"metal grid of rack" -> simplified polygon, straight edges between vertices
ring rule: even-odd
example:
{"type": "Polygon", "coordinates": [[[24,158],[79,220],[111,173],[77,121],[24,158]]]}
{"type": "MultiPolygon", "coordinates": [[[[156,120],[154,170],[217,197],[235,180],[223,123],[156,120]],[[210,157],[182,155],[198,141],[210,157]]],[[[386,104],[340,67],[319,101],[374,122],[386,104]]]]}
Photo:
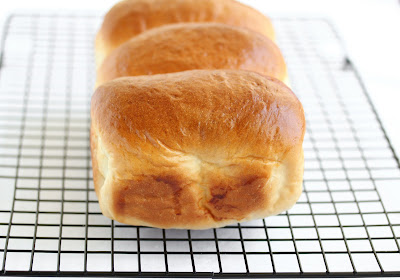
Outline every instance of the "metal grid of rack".
{"type": "Polygon", "coordinates": [[[94,81],[93,37],[100,21],[99,16],[77,15],[43,15],[15,14],[6,22],[3,36],[0,81],[0,275],[119,276],[255,277],[376,276],[400,276],[400,211],[398,199],[391,200],[389,189],[400,186],[400,165],[362,83],[358,75],[342,48],[338,37],[329,22],[319,19],[274,19],[279,44],[287,61],[292,88],[302,101],[306,112],[307,130],[304,146],[305,152],[304,192],[296,206],[290,210],[277,216],[210,230],[164,230],[123,225],[102,217],[93,188],[89,146],[90,102],[94,81]]]}

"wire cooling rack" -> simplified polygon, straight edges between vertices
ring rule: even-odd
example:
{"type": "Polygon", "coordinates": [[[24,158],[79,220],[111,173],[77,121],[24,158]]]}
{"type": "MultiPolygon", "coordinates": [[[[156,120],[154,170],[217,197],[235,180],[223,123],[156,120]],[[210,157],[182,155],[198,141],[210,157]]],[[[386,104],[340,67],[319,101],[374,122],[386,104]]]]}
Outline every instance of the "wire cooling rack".
{"type": "Polygon", "coordinates": [[[392,195],[400,186],[400,170],[398,161],[362,83],[343,50],[336,34],[327,21],[314,19],[290,19],[278,18],[274,20],[279,43],[289,67],[291,84],[304,105],[307,122],[307,131],[304,144],[305,154],[304,192],[296,206],[289,211],[274,217],[210,230],[163,230],[119,224],[102,216],[93,190],[89,144],[89,106],[94,83],[93,38],[100,21],[99,16],[49,15],[29,15],[15,14],[5,23],[0,74],[0,275],[75,276],[265,277],[384,276],[400,276],[400,254],[399,250],[400,220],[399,198],[392,195]]]}

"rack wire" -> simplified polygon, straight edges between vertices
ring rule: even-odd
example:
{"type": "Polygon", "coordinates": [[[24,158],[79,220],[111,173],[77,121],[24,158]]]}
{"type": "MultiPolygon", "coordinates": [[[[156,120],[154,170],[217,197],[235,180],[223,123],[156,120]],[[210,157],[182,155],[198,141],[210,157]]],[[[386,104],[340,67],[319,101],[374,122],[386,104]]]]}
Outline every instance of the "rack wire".
{"type": "Polygon", "coordinates": [[[400,165],[361,80],[341,46],[340,40],[329,22],[321,19],[281,18],[274,19],[279,44],[287,61],[292,87],[303,103],[306,112],[307,130],[304,146],[305,154],[304,192],[296,206],[290,210],[277,216],[210,230],[165,230],[124,225],[105,218],[101,214],[93,188],[89,147],[90,101],[94,83],[93,39],[100,20],[98,16],[82,15],[14,14],[6,22],[3,35],[0,79],[0,276],[18,275],[25,276],[107,276],[170,277],[311,277],[400,276],[400,212],[398,200],[389,194],[400,184],[400,165]]]}

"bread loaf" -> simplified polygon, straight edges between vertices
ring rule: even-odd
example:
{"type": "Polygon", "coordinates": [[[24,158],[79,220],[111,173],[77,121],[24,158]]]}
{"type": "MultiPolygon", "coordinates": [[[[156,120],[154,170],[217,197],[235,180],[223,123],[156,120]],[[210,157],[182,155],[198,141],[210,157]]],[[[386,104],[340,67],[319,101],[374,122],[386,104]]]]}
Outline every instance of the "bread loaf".
{"type": "Polygon", "coordinates": [[[286,66],[282,54],[274,42],[261,34],[248,29],[217,23],[183,23],[166,25],[146,31],[124,43],[110,53],[99,68],[97,74],[97,85],[118,77],[167,73],[198,69],[238,69],[254,71],[286,82],[287,76],[286,66]]]}
{"type": "Polygon", "coordinates": [[[302,105],[288,87],[278,80],[252,72],[236,70],[194,70],[177,73],[119,78],[99,86],[91,99],[91,148],[95,189],[104,215],[122,223],[167,228],[205,229],[277,214],[291,207],[299,197],[302,188],[303,160],[302,144],[305,130],[305,120],[302,105]]]}
{"type": "Polygon", "coordinates": [[[260,33],[274,40],[274,33],[272,25],[268,18],[256,10],[250,7],[233,0],[125,0],[118,3],[106,14],[102,25],[96,37],[96,63],[98,67],[105,57],[114,49],[134,36],[148,29],[171,23],[190,22],[217,22],[247,28],[260,33]]]}

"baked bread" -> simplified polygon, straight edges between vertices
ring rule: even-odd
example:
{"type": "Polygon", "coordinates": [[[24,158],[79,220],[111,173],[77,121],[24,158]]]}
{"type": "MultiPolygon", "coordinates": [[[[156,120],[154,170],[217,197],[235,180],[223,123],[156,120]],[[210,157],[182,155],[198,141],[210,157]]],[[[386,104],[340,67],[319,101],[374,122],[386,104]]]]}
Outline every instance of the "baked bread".
{"type": "Polygon", "coordinates": [[[264,35],[274,40],[274,31],[271,23],[269,19],[255,9],[233,0],[125,0],[118,3],[105,15],[103,23],[96,37],[96,63],[98,67],[105,57],[114,49],[134,36],[146,30],[166,24],[185,22],[216,22],[248,28],[264,35]]]}
{"type": "Polygon", "coordinates": [[[166,25],[146,31],[124,43],[110,53],[98,69],[97,76],[97,85],[119,77],[167,73],[198,69],[238,69],[254,71],[286,82],[287,76],[286,66],[282,54],[274,42],[261,34],[248,29],[217,23],[181,23],[166,25]]]}
{"type": "Polygon", "coordinates": [[[94,184],[103,214],[112,219],[126,224],[168,228],[205,229],[277,214],[291,207],[298,199],[302,190],[303,160],[302,144],[305,130],[305,120],[302,105],[288,87],[278,80],[252,72],[239,70],[192,70],[178,73],[118,78],[99,86],[92,97],[91,110],[91,146],[94,184]]]}

